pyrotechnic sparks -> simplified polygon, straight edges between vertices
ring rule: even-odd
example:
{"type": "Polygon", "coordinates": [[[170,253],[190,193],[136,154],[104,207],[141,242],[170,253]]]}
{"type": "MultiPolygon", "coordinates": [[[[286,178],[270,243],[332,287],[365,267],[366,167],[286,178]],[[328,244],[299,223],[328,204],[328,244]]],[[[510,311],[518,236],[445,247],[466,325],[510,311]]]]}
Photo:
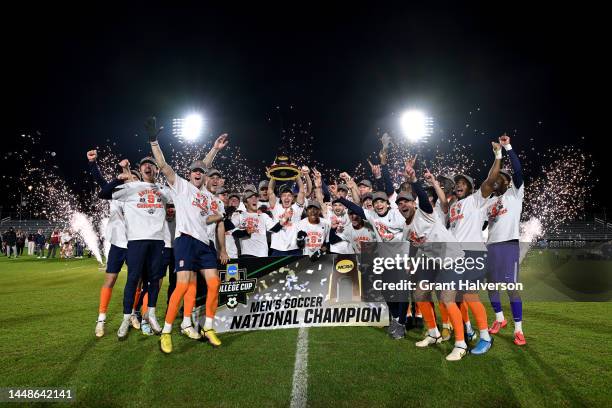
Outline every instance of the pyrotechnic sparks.
{"type": "Polygon", "coordinates": [[[70,226],[73,231],[82,237],[88,249],[90,249],[92,253],[100,264],[103,264],[100,252],[98,239],[91,222],[87,216],[79,212],[75,212],[70,219],[70,226]]]}
{"type": "MultiPolygon", "coordinates": [[[[546,232],[557,230],[564,222],[577,218],[583,211],[593,185],[592,175],[593,165],[589,156],[576,147],[566,146],[546,150],[536,149],[534,140],[518,140],[514,143],[522,148],[520,155],[525,178],[525,194],[523,218],[523,238],[530,241],[546,232]]],[[[39,137],[22,134],[23,150],[4,153],[4,159],[24,170],[17,178],[2,176],[12,199],[20,203],[22,211],[29,212],[36,217],[44,217],[57,225],[68,226],[77,214],[83,214],[90,218],[92,225],[102,232],[109,210],[108,201],[97,198],[97,189],[88,173],[85,155],[83,161],[85,180],[78,186],[68,184],[56,162],[61,153],[45,150],[40,146],[39,137]]],[[[387,155],[391,176],[396,189],[403,180],[404,159],[417,154],[417,171],[420,175],[426,168],[436,175],[466,173],[478,178],[488,170],[492,159],[477,156],[471,143],[462,143],[467,139],[474,143],[490,143],[489,137],[472,125],[468,136],[462,133],[446,135],[441,131],[437,131],[430,143],[415,145],[398,136],[394,137],[387,155]]],[[[314,158],[315,142],[323,142],[313,136],[311,123],[296,121],[280,128],[278,151],[289,155],[298,166],[304,165],[321,171],[325,182],[329,184],[340,181],[339,174],[345,170],[356,180],[372,177],[366,158],[355,157],[356,165],[351,169],[339,169],[329,163],[324,163],[314,158]]],[[[270,165],[273,157],[266,163],[252,164],[230,137],[230,144],[218,154],[213,164],[224,176],[226,189],[240,192],[245,184],[256,184],[263,178],[266,165],[270,165]]],[[[168,161],[179,175],[186,176],[189,164],[196,159],[203,159],[214,143],[215,137],[209,136],[206,143],[186,143],[176,139],[160,140],[168,161]]],[[[98,150],[98,164],[104,177],[109,181],[121,171],[117,164],[123,157],[112,150],[110,140],[98,150]]],[[[379,163],[378,150],[368,156],[373,163],[379,163]]],[[[92,239],[88,243],[82,228],[78,232],[88,244],[94,245],[92,239]]],[[[148,147],[143,144],[142,156],[148,154],[148,147]]],[[[135,157],[131,163],[137,162],[141,157],[135,157]]],[[[164,177],[160,175],[160,182],[165,183],[164,177]]]]}

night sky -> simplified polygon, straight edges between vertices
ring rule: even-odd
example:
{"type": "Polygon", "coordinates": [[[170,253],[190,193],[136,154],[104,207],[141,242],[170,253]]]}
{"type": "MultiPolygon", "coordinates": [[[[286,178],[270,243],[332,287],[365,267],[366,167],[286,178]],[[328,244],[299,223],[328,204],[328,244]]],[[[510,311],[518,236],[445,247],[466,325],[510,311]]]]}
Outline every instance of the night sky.
{"type": "MultiPolygon", "coordinates": [[[[210,7],[173,9],[147,7],[127,9],[123,6],[87,10],[29,9],[7,14],[5,61],[5,97],[10,113],[4,119],[1,150],[17,150],[21,133],[41,131],[43,144],[56,152],[59,165],[68,180],[79,179],[86,165],[85,151],[110,139],[123,154],[136,163],[146,145],[142,132],[142,121],[153,113],[169,128],[171,118],[197,108],[208,120],[210,134],[230,133],[231,143],[240,145],[254,163],[271,162],[277,152],[281,116],[284,124],[311,122],[310,132],[315,138],[315,156],[340,168],[351,168],[377,147],[376,132],[397,129],[397,114],[409,106],[424,109],[434,117],[439,131],[463,133],[467,123],[487,133],[469,140],[488,155],[491,140],[503,132],[518,132],[511,143],[518,149],[533,137],[539,149],[558,144],[573,144],[593,154],[597,163],[605,160],[595,128],[605,108],[593,106],[603,86],[603,27],[575,10],[500,9],[475,7],[428,11],[394,5],[375,9],[351,6],[310,8],[305,5],[295,8],[214,10],[210,7]]],[[[603,190],[599,186],[593,195],[603,201],[603,190]]],[[[16,170],[2,165],[2,174],[11,174],[16,170]]]]}

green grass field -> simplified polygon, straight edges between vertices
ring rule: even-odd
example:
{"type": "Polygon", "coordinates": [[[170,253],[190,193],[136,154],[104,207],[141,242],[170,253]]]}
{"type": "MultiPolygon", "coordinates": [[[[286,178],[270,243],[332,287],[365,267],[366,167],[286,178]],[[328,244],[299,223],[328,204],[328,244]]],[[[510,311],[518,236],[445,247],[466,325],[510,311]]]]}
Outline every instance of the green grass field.
{"type": "MultiPolygon", "coordinates": [[[[106,338],[96,339],[93,334],[97,312],[99,289],[104,276],[93,260],[40,260],[28,257],[17,260],[0,257],[0,387],[67,387],[76,389],[77,404],[87,406],[289,406],[291,398],[298,330],[246,332],[221,335],[223,346],[214,350],[207,344],[175,336],[175,353],[164,356],[159,350],[158,337],[145,337],[133,331],[126,342],[118,342],[115,334],[121,318],[121,303],[124,271],[117,284],[108,314],[106,338]]],[[[374,406],[505,406],[612,406],[612,328],[610,303],[557,303],[527,302],[524,307],[524,328],[528,345],[520,349],[513,344],[511,324],[497,336],[493,349],[485,356],[468,356],[459,362],[449,363],[443,359],[453,346],[447,343],[423,351],[413,345],[423,334],[418,330],[411,331],[405,340],[392,341],[381,328],[309,328],[307,400],[309,406],[369,407],[374,406]]],[[[162,319],[166,307],[159,306],[158,319],[162,319]]],[[[164,287],[159,302],[165,306],[166,299],[164,287]]]]}

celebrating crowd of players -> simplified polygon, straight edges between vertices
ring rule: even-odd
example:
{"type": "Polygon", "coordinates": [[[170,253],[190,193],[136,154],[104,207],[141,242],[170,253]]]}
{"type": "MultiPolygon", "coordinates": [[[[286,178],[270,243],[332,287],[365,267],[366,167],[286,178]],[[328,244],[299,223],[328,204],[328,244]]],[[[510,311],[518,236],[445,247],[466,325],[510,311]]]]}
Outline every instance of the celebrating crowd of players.
{"type": "MultiPolygon", "coordinates": [[[[359,253],[363,242],[408,242],[427,256],[439,256],[424,243],[469,243],[462,253],[474,257],[487,253],[488,265],[482,276],[471,277],[492,282],[516,282],[518,278],[519,252],[519,226],[524,188],[519,160],[506,134],[493,143],[494,161],[486,180],[477,189],[473,179],[467,174],[433,176],[428,170],[424,172],[425,186],[419,181],[415,169],[416,158],[405,160],[404,181],[395,191],[387,161],[388,140],[383,140],[379,164],[371,164],[373,179],[356,181],[347,173],[340,174],[343,184],[326,184],[317,170],[304,167],[295,182],[279,185],[273,180],[245,186],[238,193],[225,190],[224,176],[212,166],[216,154],[228,144],[227,134],[221,135],[203,160],[196,160],[186,169],[173,169],[166,162],[158,138],[160,131],[153,117],[145,123],[153,156],[141,159],[137,170],[131,169],[128,160],[121,161],[122,172],[112,181],[105,180],[96,163],[96,150],[87,152],[91,173],[101,188],[99,197],[110,200],[110,213],[105,239],[109,244],[106,274],[100,293],[99,314],[95,330],[96,337],[104,336],[107,310],[118,274],[127,263],[127,279],[123,294],[123,319],[117,333],[119,340],[125,339],[131,326],[147,334],[160,334],[161,351],[172,353],[172,328],[182,302],[183,319],[180,325],[181,333],[192,339],[205,338],[213,347],[222,345],[214,329],[220,282],[217,267],[233,258],[304,255],[315,259],[324,253],[348,254],[359,253]],[[206,283],[205,324],[199,331],[191,318],[195,305],[198,273],[206,283]],[[159,290],[169,269],[168,302],[163,323],[158,323],[156,309],[159,290]],[[506,151],[512,167],[511,172],[501,168],[502,150],[506,151]],[[164,186],[156,181],[160,172],[166,177],[164,186]]],[[[476,292],[440,291],[436,293],[443,326],[439,331],[430,292],[420,289],[414,295],[415,307],[409,307],[408,301],[388,303],[392,317],[387,332],[395,339],[404,338],[407,318],[414,308],[425,322],[428,335],[415,346],[425,347],[449,340],[454,333],[455,346],[446,359],[454,362],[466,355],[469,343],[478,338],[477,344],[469,352],[482,355],[491,349],[494,335],[507,325],[502,311],[499,291],[490,291],[489,296],[496,317],[489,328],[486,311],[476,292]],[[478,333],[472,328],[469,318],[470,310],[476,321],[478,333]]],[[[514,341],[518,346],[526,344],[522,329],[522,304],[517,292],[508,292],[514,323],[514,341]]],[[[416,278],[437,282],[446,282],[457,278],[452,270],[440,269],[416,278]]]]}

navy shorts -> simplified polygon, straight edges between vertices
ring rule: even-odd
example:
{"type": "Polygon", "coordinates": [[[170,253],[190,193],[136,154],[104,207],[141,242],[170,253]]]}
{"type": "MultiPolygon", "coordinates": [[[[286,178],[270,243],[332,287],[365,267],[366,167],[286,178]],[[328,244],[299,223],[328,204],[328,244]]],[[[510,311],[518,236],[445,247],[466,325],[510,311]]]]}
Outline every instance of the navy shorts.
{"type": "Polygon", "coordinates": [[[175,261],[173,248],[169,248],[165,247],[163,248],[162,259],[162,275],[165,276],[167,270],[170,270],[170,272],[174,272],[174,269],[175,261]]]}
{"type": "Polygon", "coordinates": [[[155,279],[159,279],[163,277],[162,264],[162,253],[164,246],[164,240],[135,240],[133,241],[128,241],[127,259],[128,271],[128,275],[136,274],[145,281],[150,281],[155,279]]]}
{"type": "Polygon", "coordinates": [[[176,238],[174,245],[175,265],[175,272],[184,271],[198,271],[202,269],[217,269],[217,255],[216,251],[212,245],[208,245],[199,240],[188,235],[182,235],[176,238]]]}
{"type": "Polygon", "coordinates": [[[107,260],[106,273],[111,273],[115,274],[120,272],[124,263],[126,262],[127,252],[127,248],[121,248],[114,245],[111,245],[107,260]]]}
{"type": "Polygon", "coordinates": [[[487,274],[488,282],[499,283],[514,283],[518,282],[519,276],[519,270],[520,248],[518,241],[506,241],[487,245],[488,253],[488,272],[487,274]]]}

